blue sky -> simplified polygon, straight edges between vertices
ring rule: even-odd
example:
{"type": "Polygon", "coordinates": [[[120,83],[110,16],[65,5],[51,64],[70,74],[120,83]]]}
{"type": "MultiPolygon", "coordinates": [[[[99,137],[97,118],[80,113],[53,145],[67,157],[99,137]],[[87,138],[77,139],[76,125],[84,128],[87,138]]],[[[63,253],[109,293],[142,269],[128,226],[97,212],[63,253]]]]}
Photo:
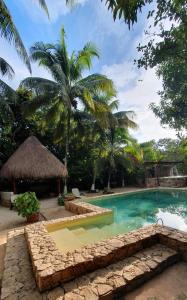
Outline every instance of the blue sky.
{"type": "MultiPolygon", "coordinates": [[[[136,113],[136,121],[139,125],[139,129],[132,132],[133,136],[137,138],[140,142],[152,139],[157,139],[165,137],[171,137],[175,138],[175,132],[167,128],[162,128],[160,124],[148,107],[150,102],[159,102],[159,98],[157,91],[161,89],[161,81],[157,79],[154,70],[138,70],[133,62],[138,54],[136,48],[139,42],[145,41],[144,31],[148,25],[146,17],[146,11],[139,15],[138,23],[129,31],[127,25],[122,21],[118,21],[114,22],[111,14],[104,5],[105,1],[95,0],[79,0],[79,4],[71,11],[65,4],[65,0],[47,0],[50,16],[50,21],[47,17],[44,12],[37,4],[37,0],[5,0],[6,3],[12,14],[25,45],[28,49],[35,41],[53,42],[57,41],[59,33],[61,27],[64,26],[66,33],[69,51],[78,50],[82,48],[86,42],[91,41],[95,43],[100,51],[100,60],[94,59],[92,72],[99,72],[105,74],[113,80],[118,90],[118,98],[120,102],[119,109],[124,110],[133,109],[136,113]]],[[[0,56],[8,60],[13,67],[16,73],[15,77],[12,81],[6,80],[12,87],[17,88],[20,81],[29,75],[28,71],[18,57],[13,47],[3,40],[0,47],[0,56]]],[[[37,64],[32,64],[33,76],[50,77],[46,70],[38,67],[37,64]]]]}

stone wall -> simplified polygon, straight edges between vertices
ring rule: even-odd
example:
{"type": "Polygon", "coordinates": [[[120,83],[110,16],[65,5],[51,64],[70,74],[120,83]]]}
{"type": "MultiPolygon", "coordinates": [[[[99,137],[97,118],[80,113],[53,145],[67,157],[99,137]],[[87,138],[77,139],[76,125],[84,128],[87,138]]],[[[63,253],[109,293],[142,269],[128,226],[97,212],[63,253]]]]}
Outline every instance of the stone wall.
{"type": "MultiPolygon", "coordinates": [[[[57,287],[49,291],[39,292],[33,274],[27,249],[26,241],[22,229],[14,230],[8,233],[7,246],[5,258],[5,268],[2,281],[1,298],[3,300],[18,300],[22,299],[33,300],[76,300],[90,300],[119,299],[124,298],[128,292],[136,288],[171,265],[181,260],[181,255],[175,250],[162,244],[158,243],[150,247],[137,252],[133,256],[122,259],[115,263],[103,268],[97,270],[91,273],[86,274],[71,281],[57,287]]],[[[174,232],[163,228],[166,235],[172,235],[175,241],[177,236],[179,246],[182,241],[185,242],[184,237],[178,230],[174,232]]],[[[159,226],[158,229],[158,239],[159,237],[159,226]]]]}
{"type": "Polygon", "coordinates": [[[9,207],[11,206],[11,197],[15,194],[12,192],[5,192],[1,191],[0,194],[0,202],[2,206],[9,207]]]}
{"type": "Polygon", "coordinates": [[[187,185],[187,176],[183,176],[185,177],[160,177],[159,180],[159,185],[157,178],[146,178],[146,187],[148,188],[159,187],[157,186],[166,187],[186,187],[187,185]]]}
{"type": "Polygon", "coordinates": [[[87,203],[75,201],[77,202],[70,202],[68,207],[74,211],[81,213],[81,210],[87,212],[84,214],[71,217],[59,220],[54,220],[46,222],[42,222],[27,226],[25,229],[25,234],[30,254],[37,285],[41,291],[55,287],[61,283],[65,283],[78,277],[98,269],[103,268],[109,265],[132,255],[141,250],[160,242],[174,250],[177,250],[182,258],[187,261],[187,234],[169,228],[156,225],[149,226],[126,234],[116,236],[112,238],[101,241],[94,244],[90,244],[81,248],[71,252],[63,253],[58,249],[54,241],[46,229],[58,225],[64,222],[64,226],[70,224],[77,219],[80,220],[100,214],[107,214],[111,211],[91,205],[87,203]],[[94,212],[90,212],[93,208],[94,212]]]}
{"type": "Polygon", "coordinates": [[[187,176],[185,177],[161,177],[159,180],[161,188],[162,187],[183,187],[187,186],[187,176]]]}
{"type": "Polygon", "coordinates": [[[151,188],[158,187],[158,183],[157,178],[146,178],[146,182],[145,183],[147,188],[151,188]]]}

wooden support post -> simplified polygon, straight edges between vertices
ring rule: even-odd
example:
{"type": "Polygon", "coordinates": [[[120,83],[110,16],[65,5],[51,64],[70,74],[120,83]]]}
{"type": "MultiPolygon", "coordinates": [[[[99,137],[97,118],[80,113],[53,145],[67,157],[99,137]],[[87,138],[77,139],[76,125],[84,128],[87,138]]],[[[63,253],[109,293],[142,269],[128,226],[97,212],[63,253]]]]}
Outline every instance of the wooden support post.
{"type": "Polygon", "coordinates": [[[13,185],[13,191],[15,195],[17,191],[16,186],[16,180],[14,178],[12,183],[13,185]]]}
{"type": "Polygon", "coordinates": [[[57,194],[60,195],[61,193],[61,183],[60,178],[57,178],[57,194]]]}

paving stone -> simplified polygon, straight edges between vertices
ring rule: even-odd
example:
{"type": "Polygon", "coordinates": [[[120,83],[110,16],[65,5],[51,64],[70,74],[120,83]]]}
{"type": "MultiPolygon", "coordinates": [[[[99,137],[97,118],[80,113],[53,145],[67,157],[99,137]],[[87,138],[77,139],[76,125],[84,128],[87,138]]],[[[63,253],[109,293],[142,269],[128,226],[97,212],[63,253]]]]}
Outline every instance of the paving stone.
{"type": "Polygon", "coordinates": [[[56,288],[54,289],[48,293],[48,298],[46,299],[51,300],[63,300],[64,296],[64,290],[61,288],[56,288]]]}
{"type": "Polygon", "coordinates": [[[84,296],[79,295],[74,293],[67,293],[69,294],[65,294],[64,299],[65,300],[84,300],[84,296]]]}
{"type": "MultiPolygon", "coordinates": [[[[168,248],[169,242],[173,247],[173,237],[170,241],[170,235],[176,237],[177,249],[181,249],[184,257],[186,254],[185,234],[177,231],[171,231],[169,236],[169,229],[166,230],[167,240],[162,240],[167,242],[167,246],[159,244],[154,245],[135,254],[132,257],[120,259],[119,263],[115,261],[119,259],[117,255],[109,257],[113,263],[105,267],[89,273],[67,283],[62,287],[55,288],[49,292],[43,293],[39,292],[35,282],[26,243],[23,232],[15,232],[16,238],[13,233],[9,234],[7,245],[7,252],[5,258],[5,269],[2,284],[2,300],[22,299],[27,300],[63,300],[84,300],[90,299],[95,300],[105,296],[111,296],[116,290],[125,288],[133,282],[137,282],[141,278],[147,279],[147,275],[150,271],[152,275],[158,271],[158,266],[160,271],[169,264],[173,263],[179,257],[175,250],[168,248]],[[11,251],[13,251],[13,255],[11,257],[11,251]]],[[[38,250],[38,258],[36,261],[39,266],[44,266],[44,269],[40,272],[41,278],[51,288],[53,285],[50,280],[56,280],[60,282],[59,272],[54,273],[58,265],[52,264],[55,262],[63,262],[59,269],[64,267],[64,272],[68,272],[69,277],[78,270],[79,265],[76,260],[77,257],[81,267],[80,259],[85,258],[84,265],[85,269],[87,264],[94,263],[95,248],[97,248],[102,263],[104,261],[103,257],[109,253],[117,253],[118,250],[129,245],[133,241],[144,238],[149,239],[154,235],[158,238],[154,241],[161,241],[160,237],[163,235],[163,228],[155,225],[125,235],[121,235],[116,238],[111,238],[111,249],[107,247],[110,240],[103,241],[92,246],[88,246],[82,249],[62,255],[58,249],[54,248],[54,243],[50,246],[50,239],[43,224],[31,225],[31,227],[28,232],[27,241],[29,235],[31,239],[27,246],[37,245],[34,243],[39,243],[39,247],[34,246],[34,250],[36,255],[38,250]],[[44,245],[41,244],[43,241],[39,232],[40,228],[44,237],[44,245]],[[53,249],[48,254],[46,245],[53,249]],[[40,253],[45,253],[46,257],[42,258],[40,253]],[[33,234],[37,236],[35,240],[33,234]],[[69,265],[69,270],[65,269],[69,265]],[[72,269],[75,264],[75,270],[72,269]],[[55,258],[53,256],[53,251],[55,258]]],[[[96,259],[99,259],[96,254],[96,259]]]]}
{"type": "Polygon", "coordinates": [[[99,296],[103,296],[109,294],[109,292],[113,291],[112,290],[112,286],[105,284],[99,283],[98,285],[97,283],[97,288],[99,296]]]}

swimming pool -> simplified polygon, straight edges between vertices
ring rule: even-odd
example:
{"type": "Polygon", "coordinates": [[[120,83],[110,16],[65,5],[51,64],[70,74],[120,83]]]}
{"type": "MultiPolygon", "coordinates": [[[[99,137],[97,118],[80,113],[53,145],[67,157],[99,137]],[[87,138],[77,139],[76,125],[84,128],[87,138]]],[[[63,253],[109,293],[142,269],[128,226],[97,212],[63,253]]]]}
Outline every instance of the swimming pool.
{"type": "Polygon", "coordinates": [[[59,249],[64,252],[71,251],[107,238],[110,238],[118,234],[123,234],[128,232],[153,223],[156,223],[160,217],[163,221],[164,225],[179,229],[187,232],[187,192],[178,190],[170,190],[154,190],[144,191],[119,195],[112,195],[90,200],[88,202],[94,205],[100,206],[100,207],[112,209],[113,213],[92,218],[89,217],[81,219],[75,222],[68,223],[64,226],[59,225],[55,226],[48,231],[59,249]]]}
{"type": "Polygon", "coordinates": [[[106,208],[112,209],[114,213],[114,223],[124,227],[126,231],[130,231],[156,222],[160,217],[163,221],[164,225],[179,229],[187,232],[187,192],[180,190],[155,190],[153,191],[145,191],[134,193],[125,194],[116,196],[114,195],[108,197],[104,197],[100,199],[91,200],[89,203],[106,208]]]}

